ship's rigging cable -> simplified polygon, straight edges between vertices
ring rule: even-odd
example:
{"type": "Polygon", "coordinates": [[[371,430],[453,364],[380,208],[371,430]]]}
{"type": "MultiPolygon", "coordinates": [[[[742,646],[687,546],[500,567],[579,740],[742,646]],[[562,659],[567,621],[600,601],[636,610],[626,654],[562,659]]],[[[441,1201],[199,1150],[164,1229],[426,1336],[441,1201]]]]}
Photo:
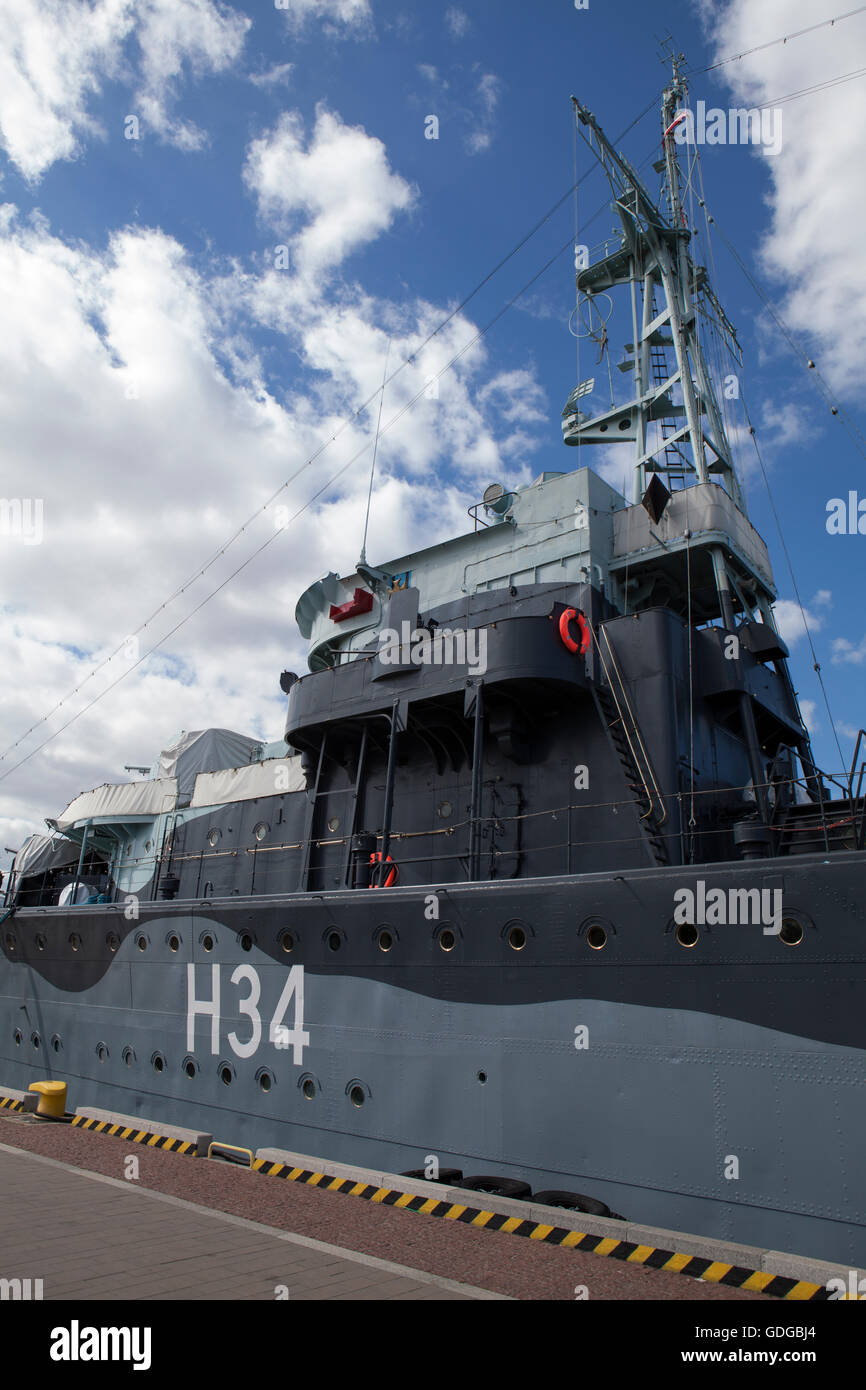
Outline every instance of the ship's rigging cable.
{"type": "MultiPolygon", "coordinates": [[[[481,290],[550,220],[576,191],[576,187],[591,175],[599,166],[594,163],[548,210],[512,248],[438,324],[409,357],[405,358],[384,383],[383,388],[377,388],[351,415],[347,416],[334,433],[318,447],[300,467],[274,491],[264,504],[257,508],[232,535],[135,629],[130,633],[69,692],[0,754],[0,763],[31,734],[45,723],[70,699],[77,694],[126,647],[130,640],[144,631],[156,617],[208,571],[235,542],[271,505],[347,428],[354,423],[406,366],[414,363],[415,359],[429,344],[466,306],[481,290]]],[[[620,142],[655,106],[654,98],[615,139],[620,142]]],[[[444,371],[498,321],[500,313],[447,365],[444,371]]],[[[588,221],[587,226],[609,206],[607,200],[588,221]]],[[[532,280],[504,308],[509,308],[535,280],[532,280]]],[[[408,405],[414,405],[430,384],[428,380],[423,391],[414,396],[408,405]]],[[[543,273],[563,253],[561,249],[539,274],[543,273]]],[[[125,674],[129,674],[140,662],[128,667],[125,674]]],[[[116,685],[117,681],[105,689],[106,693],[116,685]]],[[[438,381],[442,371],[433,379],[438,381]]],[[[5,773],[0,776],[0,782],[5,778],[5,773]]],[[[68,724],[56,732],[61,732],[68,724]]]]}
{"type": "Polygon", "coordinates": [[[840,765],[844,768],[845,762],[821,671],[796,579],[790,555],[787,547],[764,463],[757,440],[757,436],[743,395],[743,406],[749,430],[767,493],[782,548],[785,558],[812,658],[812,662],[821,690],[828,717],[840,759],[840,765]]]}
{"type": "Polygon", "coordinates": [[[765,307],[796,357],[802,361],[809,371],[817,389],[829,407],[832,415],[838,418],[860,454],[866,459],[866,436],[834,395],[829,385],[824,379],[814,361],[796,339],[766,293],[745,264],[736,248],[725,234],[714,215],[708,215],[708,222],[713,225],[746,278],[765,307]]]}
{"type": "Polygon", "coordinates": [[[780,44],[786,44],[789,40],[794,39],[827,27],[832,27],[845,20],[866,12],[866,5],[855,9],[805,28],[763,43],[746,50],[732,54],[701,69],[691,69],[687,75],[695,76],[710,72],[755,53],[780,44]]]}
{"type": "Polygon", "coordinates": [[[391,341],[389,337],[387,345],[383,378],[379,401],[376,432],[372,458],[364,527],[360,558],[359,563],[366,563],[366,544],[369,522],[373,485],[381,423],[381,418],[386,386],[388,361],[390,354],[391,341]]]}

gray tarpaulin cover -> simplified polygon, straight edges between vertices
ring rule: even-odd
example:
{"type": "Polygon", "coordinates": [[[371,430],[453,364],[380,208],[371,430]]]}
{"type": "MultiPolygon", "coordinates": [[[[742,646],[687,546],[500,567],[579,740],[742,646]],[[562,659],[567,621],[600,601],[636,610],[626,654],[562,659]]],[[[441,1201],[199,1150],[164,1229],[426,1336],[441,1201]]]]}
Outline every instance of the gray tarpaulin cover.
{"type": "Polygon", "coordinates": [[[121,823],[126,816],[155,815],[173,809],[177,793],[177,781],[173,778],[167,777],[160,780],[149,780],[125,784],[104,784],[75,798],[57,819],[57,825],[62,830],[74,823],[98,817],[109,817],[121,823]]]}
{"type": "Polygon", "coordinates": [[[191,802],[192,807],[216,806],[229,802],[269,796],[285,792],[303,791],[306,787],[306,781],[302,771],[300,755],[286,758],[272,759],[240,767],[199,774],[191,802]]]}
{"type": "Polygon", "coordinates": [[[214,728],[209,730],[183,732],[176,741],[159,755],[156,775],[161,778],[176,777],[178,785],[177,793],[179,805],[188,805],[193,792],[196,776],[201,773],[239,767],[250,764],[254,753],[262,747],[261,740],[255,740],[226,729],[214,728]]]}
{"type": "Polygon", "coordinates": [[[18,851],[13,862],[13,871],[20,877],[44,872],[50,868],[78,861],[80,850],[78,846],[64,839],[34,833],[18,851]]]}

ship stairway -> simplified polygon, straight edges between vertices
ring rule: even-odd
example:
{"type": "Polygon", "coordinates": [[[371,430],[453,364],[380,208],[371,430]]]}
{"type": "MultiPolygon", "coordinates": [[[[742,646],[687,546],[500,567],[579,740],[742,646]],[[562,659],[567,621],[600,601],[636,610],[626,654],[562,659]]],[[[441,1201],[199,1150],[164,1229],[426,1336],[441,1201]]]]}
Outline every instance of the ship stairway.
{"type": "Polygon", "coordinates": [[[780,822],[777,854],[792,855],[860,849],[858,828],[863,822],[866,799],[854,797],[816,803],[799,804],[787,808],[780,822]]]}
{"type": "Polygon", "coordinates": [[[632,792],[639,812],[639,821],[651,862],[660,865],[668,865],[670,861],[666,837],[662,827],[666,819],[666,810],[641,732],[630,703],[619,665],[605,628],[600,626],[595,639],[602,668],[607,679],[607,685],[595,684],[592,688],[593,698],[610,741],[625,774],[627,785],[632,792]]]}

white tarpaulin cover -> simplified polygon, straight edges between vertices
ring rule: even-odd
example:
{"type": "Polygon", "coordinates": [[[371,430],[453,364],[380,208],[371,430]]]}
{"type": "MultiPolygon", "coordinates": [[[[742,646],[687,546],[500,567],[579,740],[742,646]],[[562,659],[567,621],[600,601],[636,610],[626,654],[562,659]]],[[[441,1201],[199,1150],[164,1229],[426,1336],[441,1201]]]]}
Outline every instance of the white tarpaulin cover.
{"type": "Polygon", "coordinates": [[[12,867],[19,879],[24,876],[43,872],[48,869],[77,861],[80,853],[78,846],[61,838],[37,834],[33,834],[17,852],[12,867]]]}
{"type": "Polygon", "coordinates": [[[216,728],[207,730],[182,732],[178,739],[160,754],[157,766],[157,778],[173,777],[177,779],[179,805],[187,805],[192,795],[197,774],[239,767],[250,763],[254,752],[261,748],[261,741],[225,729],[216,728]]]}
{"type": "Polygon", "coordinates": [[[269,796],[288,791],[303,791],[306,786],[299,755],[286,758],[271,759],[241,767],[231,768],[209,773],[200,773],[196,780],[190,807],[218,806],[229,802],[269,796]]]}
{"type": "Polygon", "coordinates": [[[95,817],[110,817],[113,821],[122,822],[127,816],[154,815],[174,809],[178,787],[175,779],[169,777],[156,780],[149,780],[126,784],[104,784],[75,798],[57,820],[57,825],[61,830],[77,822],[89,820],[95,817]]]}

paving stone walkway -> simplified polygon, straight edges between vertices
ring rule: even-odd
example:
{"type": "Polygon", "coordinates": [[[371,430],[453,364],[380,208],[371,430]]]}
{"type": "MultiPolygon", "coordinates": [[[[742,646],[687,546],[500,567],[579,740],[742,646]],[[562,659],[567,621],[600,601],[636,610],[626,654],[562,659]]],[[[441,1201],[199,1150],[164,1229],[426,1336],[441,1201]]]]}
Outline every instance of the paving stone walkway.
{"type": "MultiPolygon", "coordinates": [[[[0,1280],[41,1279],[44,1300],[292,1300],[434,1300],[499,1299],[503,1296],[256,1223],[29,1153],[0,1144],[0,1280]]],[[[0,1297],[12,1297],[15,1285],[0,1284],[0,1297]]]]}

